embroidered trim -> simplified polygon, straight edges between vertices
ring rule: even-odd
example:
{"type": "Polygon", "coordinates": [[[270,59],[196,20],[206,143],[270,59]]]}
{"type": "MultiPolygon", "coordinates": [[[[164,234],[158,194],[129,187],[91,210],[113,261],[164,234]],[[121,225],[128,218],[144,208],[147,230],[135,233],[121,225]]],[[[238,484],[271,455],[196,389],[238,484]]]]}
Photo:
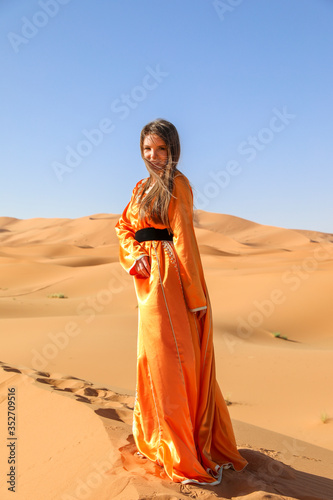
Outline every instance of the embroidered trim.
{"type": "Polygon", "coordinates": [[[170,242],[166,240],[162,240],[162,245],[163,247],[166,251],[173,265],[176,266],[177,262],[170,242]]]}
{"type": "Polygon", "coordinates": [[[135,199],[136,203],[138,203],[140,196],[141,192],[140,194],[140,189],[139,189],[142,185],[142,184],[148,180],[148,177],[143,179],[138,183],[137,188],[137,194],[136,192],[135,199]]]}
{"type": "Polygon", "coordinates": [[[184,299],[186,304],[186,302],[184,294],[183,287],[181,279],[180,274],[178,263],[175,252],[173,243],[169,241],[163,239],[162,244],[162,245],[164,249],[168,255],[170,261],[175,268],[177,273],[178,278],[183,294],[184,299]]]}
{"type": "Polygon", "coordinates": [[[211,476],[217,480],[213,482],[201,482],[197,480],[193,479],[187,479],[182,481],[181,484],[185,484],[194,483],[200,485],[206,485],[213,486],[217,485],[221,483],[223,470],[224,466],[218,466],[214,469],[220,468],[215,473],[209,468],[208,467],[207,471],[211,476]]]}

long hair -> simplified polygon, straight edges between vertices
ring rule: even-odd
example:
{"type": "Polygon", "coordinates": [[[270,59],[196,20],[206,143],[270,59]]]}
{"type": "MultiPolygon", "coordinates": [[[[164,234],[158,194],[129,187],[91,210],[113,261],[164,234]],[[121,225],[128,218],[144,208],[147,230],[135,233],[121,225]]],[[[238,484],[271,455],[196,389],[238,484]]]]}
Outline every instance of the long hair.
{"type": "Polygon", "coordinates": [[[170,226],[168,216],[168,209],[173,190],[175,173],[180,171],[177,168],[180,155],[180,142],[178,133],[176,127],[171,123],[163,119],[156,119],[143,127],[140,137],[140,143],[141,155],[143,159],[150,176],[147,181],[143,186],[138,199],[139,207],[139,218],[142,219],[146,217],[154,222],[162,223],[170,230],[170,226]],[[167,162],[160,175],[154,170],[148,160],[144,158],[143,142],[148,135],[156,135],[162,139],[165,143],[167,148],[167,162]]]}

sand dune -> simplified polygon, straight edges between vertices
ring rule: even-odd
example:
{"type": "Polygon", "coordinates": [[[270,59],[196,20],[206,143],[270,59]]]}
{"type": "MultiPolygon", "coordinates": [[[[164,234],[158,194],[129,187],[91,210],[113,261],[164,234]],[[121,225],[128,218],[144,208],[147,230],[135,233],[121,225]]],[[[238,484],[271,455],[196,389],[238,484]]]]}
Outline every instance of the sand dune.
{"type": "MultiPolygon", "coordinates": [[[[40,372],[22,367],[16,367],[0,362],[0,378],[1,396],[6,397],[4,386],[15,387],[20,403],[20,433],[16,448],[21,460],[16,482],[19,487],[16,494],[18,499],[53,500],[75,498],[89,498],[98,500],[117,499],[146,499],[161,498],[165,499],[196,498],[211,499],[215,498],[274,499],[330,499],[333,491],[333,479],[320,477],[320,463],[323,459],[332,467],[331,455],[325,450],[270,432],[263,433],[259,428],[235,422],[235,429],[242,454],[249,460],[249,466],[241,473],[225,470],[223,481],[219,487],[200,487],[192,485],[181,485],[170,482],[161,468],[137,456],[131,432],[131,425],[134,396],[118,393],[106,386],[100,387],[82,379],[57,373],[40,372]],[[311,472],[303,472],[297,468],[311,469],[311,472]]],[[[0,476],[3,480],[6,475],[6,457],[5,446],[2,441],[0,476]]],[[[9,493],[4,492],[3,498],[11,498],[9,493]]]]}
{"type": "MultiPolygon", "coordinates": [[[[240,475],[226,470],[223,483],[219,489],[174,485],[168,481],[159,469],[136,456],[130,428],[135,382],[137,310],[132,280],[120,267],[118,261],[118,243],[114,230],[118,215],[102,214],[76,219],[41,219],[21,220],[0,216],[0,350],[1,354],[0,407],[2,426],[6,421],[6,390],[11,385],[16,385],[19,395],[20,449],[19,491],[15,498],[25,500],[79,498],[106,499],[158,498],[162,499],[195,498],[272,498],[333,499],[333,439],[332,360],[333,340],[333,314],[331,306],[333,287],[333,235],[303,230],[291,230],[260,225],[234,216],[195,211],[195,226],[214,314],[214,338],[218,379],[224,396],[232,403],[229,407],[239,444],[251,465],[240,475]],[[109,464],[107,471],[97,471],[92,464],[105,463],[109,464]],[[36,448],[29,454],[33,441],[36,448]]],[[[9,493],[3,487],[7,461],[3,457],[0,461],[0,498],[9,493]]],[[[3,440],[0,449],[2,454],[5,448],[3,440]]]]}

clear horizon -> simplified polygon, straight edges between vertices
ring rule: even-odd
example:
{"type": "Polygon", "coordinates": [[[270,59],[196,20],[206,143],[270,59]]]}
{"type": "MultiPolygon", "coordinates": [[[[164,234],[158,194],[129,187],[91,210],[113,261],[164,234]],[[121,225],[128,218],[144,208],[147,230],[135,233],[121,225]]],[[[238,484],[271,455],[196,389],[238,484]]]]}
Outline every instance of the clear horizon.
{"type": "Polygon", "coordinates": [[[174,123],[180,133],[182,152],[179,168],[189,179],[195,192],[195,207],[209,212],[229,214],[266,225],[332,233],[333,196],[332,142],[333,82],[333,4],[326,0],[289,0],[219,1],[188,0],[181,3],[149,0],[116,2],[101,0],[97,4],[86,0],[29,0],[18,3],[4,4],[0,6],[2,40],[0,55],[4,77],[1,81],[2,109],[0,124],[2,143],[0,158],[2,167],[0,215],[20,219],[41,218],[75,218],[102,213],[120,214],[129,200],[134,184],[147,175],[139,150],[139,137],[142,126],[155,118],[162,117],[174,123]]]}

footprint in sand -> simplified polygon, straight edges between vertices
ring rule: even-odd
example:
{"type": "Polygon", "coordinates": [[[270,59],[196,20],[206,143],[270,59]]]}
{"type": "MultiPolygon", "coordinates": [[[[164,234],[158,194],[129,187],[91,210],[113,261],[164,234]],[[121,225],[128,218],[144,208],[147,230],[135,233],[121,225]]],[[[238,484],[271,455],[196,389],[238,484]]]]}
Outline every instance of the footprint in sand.
{"type": "Polygon", "coordinates": [[[62,392],[75,397],[77,401],[92,405],[96,414],[102,417],[131,425],[132,423],[132,416],[134,401],[134,397],[124,394],[119,394],[105,387],[97,387],[92,383],[74,376],[64,376],[58,373],[52,373],[34,370],[29,368],[17,368],[0,361],[0,366],[4,371],[18,373],[22,374],[34,379],[38,383],[44,384],[49,386],[54,390],[62,392]]]}
{"type": "Polygon", "coordinates": [[[36,381],[40,383],[49,385],[55,390],[70,393],[78,401],[98,407],[94,409],[96,414],[103,417],[125,423],[132,424],[132,415],[134,400],[134,396],[119,394],[105,387],[102,388],[94,386],[94,384],[75,377],[66,376],[66,377],[56,374],[52,374],[40,372],[36,372],[36,381]]]}
{"type": "Polygon", "coordinates": [[[1,362],[1,366],[4,371],[11,372],[22,373],[22,371],[16,368],[8,366],[1,362]]]}

